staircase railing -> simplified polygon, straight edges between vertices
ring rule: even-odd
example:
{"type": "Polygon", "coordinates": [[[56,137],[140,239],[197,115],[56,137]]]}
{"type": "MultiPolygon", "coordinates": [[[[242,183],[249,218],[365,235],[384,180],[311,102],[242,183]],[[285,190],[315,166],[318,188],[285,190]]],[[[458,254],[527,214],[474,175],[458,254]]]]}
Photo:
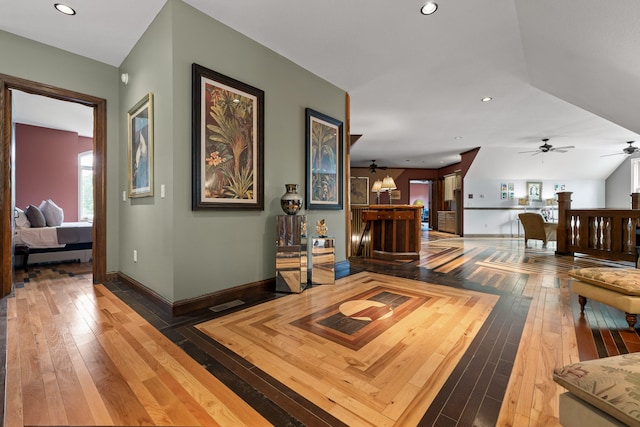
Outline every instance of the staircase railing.
{"type": "Polygon", "coordinates": [[[640,194],[636,193],[632,194],[632,209],[627,210],[619,209],[571,209],[571,192],[559,192],[558,197],[557,253],[564,255],[578,253],[587,254],[598,258],[636,262],[637,257],[636,248],[636,228],[640,226],[640,194]]]}

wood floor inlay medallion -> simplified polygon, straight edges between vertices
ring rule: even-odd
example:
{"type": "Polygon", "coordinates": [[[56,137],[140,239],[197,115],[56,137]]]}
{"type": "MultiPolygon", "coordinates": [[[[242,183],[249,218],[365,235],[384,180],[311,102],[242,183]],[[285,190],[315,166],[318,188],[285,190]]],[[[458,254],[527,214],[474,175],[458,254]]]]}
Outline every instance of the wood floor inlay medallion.
{"type": "Polygon", "coordinates": [[[360,273],[337,281],[335,286],[316,287],[199,324],[196,328],[346,424],[386,426],[417,424],[495,306],[498,296],[373,273],[360,273]]]}
{"type": "Polygon", "coordinates": [[[414,310],[427,302],[431,297],[418,293],[405,290],[391,290],[380,287],[376,287],[346,300],[331,305],[292,322],[293,325],[354,350],[358,350],[399,322],[414,310]]]}

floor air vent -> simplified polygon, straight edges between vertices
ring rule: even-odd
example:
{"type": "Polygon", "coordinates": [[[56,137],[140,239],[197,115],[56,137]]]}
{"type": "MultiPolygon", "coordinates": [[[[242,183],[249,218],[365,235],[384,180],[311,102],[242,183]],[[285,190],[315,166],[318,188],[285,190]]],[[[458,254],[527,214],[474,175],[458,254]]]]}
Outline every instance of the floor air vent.
{"type": "Polygon", "coordinates": [[[209,309],[214,312],[219,312],[224,311],[237,306],[245,304],[244,303],[244,302],[240,300],[236,299],[237,300],[229,301],[229,302],[210,307],[209,309]]]}

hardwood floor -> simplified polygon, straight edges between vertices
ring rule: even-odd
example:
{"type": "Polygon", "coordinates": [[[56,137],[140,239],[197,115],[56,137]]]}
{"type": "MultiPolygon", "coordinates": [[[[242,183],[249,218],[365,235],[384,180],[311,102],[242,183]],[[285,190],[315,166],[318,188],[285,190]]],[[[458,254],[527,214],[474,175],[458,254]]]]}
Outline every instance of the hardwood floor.
{"type": "MultiPolygon", "coordinates": [[[[554,255],[553,248],[544,249],[532,242],[529,249],[518,239],[462,239],[432,232],[425,233],[420,261],[398,263],[357,258],[336,266],[337,286],[313,287],[298,295],[270,293],[218,312],[206,309],[172,319],[143,296],[120,282],[93,286],[85,266],[77,264],[31,268],[28,273],[18,271],[15,294],[0,305],[0,315],[6,326],[6,379],[4,415],[6,425],[255,425],[302,426],[373,425],[546,426],[559,425],[557,402],[562,389],[551,380],[552,368],[573,362],[640,350],[638,330],[628,331],[623,313],[591,301],[581,317],[576,296],[570,293],[568,271],[573,267],[626,264],[554,255]],[[410,286],[415,281],[440,285],[472,310],[475,304],[461,295],[479,293],[487,302],[464,323],[428,318],[427,340],[405,339],[417,329],[421,303],[410,309],[405,299],[396,300],[391,307],[405,311],[397,329],[366,330],[355,336],[344,319],[335,317],[340,304],[357,296],[360,301],[379,288],[392,289],[403,297],[427,298],[429,286],[410,286]],[[447,367],[437,368],[436,358],[446,359],[443,342],[456,349],[447,367]],[[410,370],[436,375],[420,384],[407,380],[410,370]],[[359,349],[383,336],[389,341],[363,356],[359,349]],[[323,382],[316,380],[321,352],[335,359],[324,363],[323,382]],[[451,345],[469,333],[462,348],[451,345]],[[362,407],[356,396],[370,401],[370,407],[362,407]],[[304,304],[316,315],[306,318],[304,304]],[[341,363],[347,353],[353,365],[341,363]],[[370,376],[371,370],[382,373],[380,377],[370,376]],[[412,345],[417,353],[405,353],[412,345]]],[[[378,317],[380,304],[348,309],[349,316],[358,311],[378,317]]],[[[433,298],[423,305],[440,304],[444,297],[433,298]]],[[[456,311],[455,306],[442,303],[441,311],[456,311]]]]}
{"type": "Polygon", "coordinates": [[[89,276],[67,276],[53,273],[28,282],[15,290],[15,297],[7,300],[7,327],[8,331],[5,424],[9,426],[34,425],[239,425],[253,426],[270,424],[249,405],[224,386],[201,366],[177,347],[102,285],[93,286],[89,276]]]}
{"type": "Polygon", "coordinates": [[[335,286],[315,287],[300,295],[292,295],[197,325],[198,329],[346,424],[368,426],[416,425],[473,340],[498,300],[498,296],[371,273],[364,272],[339,280],[335,286]]]}

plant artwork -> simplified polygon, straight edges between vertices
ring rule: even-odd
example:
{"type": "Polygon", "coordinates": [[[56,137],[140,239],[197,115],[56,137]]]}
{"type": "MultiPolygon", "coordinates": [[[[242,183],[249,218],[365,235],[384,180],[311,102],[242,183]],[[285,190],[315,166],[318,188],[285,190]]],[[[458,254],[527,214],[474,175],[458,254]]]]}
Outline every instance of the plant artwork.
{"type": "Polygon", "coordinates": [[[193,195],[192,208],[263,209],[263,115],[264,93],[260,90],[193,63],[193,101],[194,129],[193,144],[194,158],[193,195]]]}
{"type": "Polygon", "coordinates": [[[306,108],[306,150],[307,156],[306,175],[306,209],[342,209],[342,187],[343,183],[342,172],[342,122],[308,108],[306,108]]]}

